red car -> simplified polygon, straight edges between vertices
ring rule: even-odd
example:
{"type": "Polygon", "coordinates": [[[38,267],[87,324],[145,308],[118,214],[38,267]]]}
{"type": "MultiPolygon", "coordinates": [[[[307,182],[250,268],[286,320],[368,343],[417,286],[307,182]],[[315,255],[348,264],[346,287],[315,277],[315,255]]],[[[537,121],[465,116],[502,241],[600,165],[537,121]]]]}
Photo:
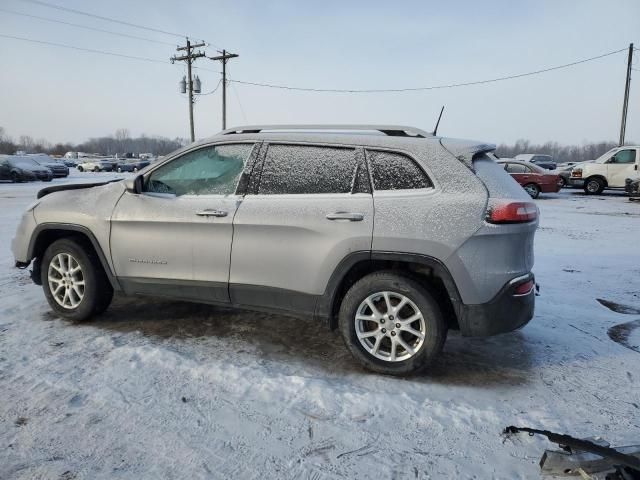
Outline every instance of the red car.
{"type": "Polygon", "coordinates": [[[497,163],[504,164],[506,170],[527,192],[534,199],[538,197],[540,193],[557,193],[561,188],[561,183],[559,175],[548,171],[534,164],[527,162],[512,160],[503,160],[497,163]]]}

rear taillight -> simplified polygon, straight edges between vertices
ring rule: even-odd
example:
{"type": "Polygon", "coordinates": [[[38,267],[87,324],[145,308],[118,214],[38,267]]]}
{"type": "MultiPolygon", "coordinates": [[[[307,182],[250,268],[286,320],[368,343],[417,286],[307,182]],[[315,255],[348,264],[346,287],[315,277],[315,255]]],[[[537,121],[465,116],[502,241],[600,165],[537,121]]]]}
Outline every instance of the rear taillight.
{"type": "Polygon", "coordinates": [[[577,178],[581,178],[582,176],[582,170],[578,169],[573,169],[571,173],[571,177],[577,178]]]}
{"type": "Polygon", "coordinates": [[[486,220],[490,223],[499,224],[522,223],[534,221],[538,218],[538,208],[533,202],[513,202],[501,200],[490,201],[486,220]]]}
{"type": "Polygon", "coordinates": [[[534,285],[534,280],[529,280],[525,282],[520,284],[521,285],[516,286],[513,292],[513,295],[526,295],[530,293],[533,289],[535,284],[534,285]]]}

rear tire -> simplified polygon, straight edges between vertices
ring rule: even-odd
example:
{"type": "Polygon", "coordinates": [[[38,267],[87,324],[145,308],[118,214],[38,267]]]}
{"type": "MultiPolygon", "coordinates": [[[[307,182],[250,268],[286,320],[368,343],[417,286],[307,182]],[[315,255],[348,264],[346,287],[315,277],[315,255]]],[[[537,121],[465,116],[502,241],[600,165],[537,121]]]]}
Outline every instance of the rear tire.
{"type": "Polygon", "coordinates": [[[342,301],[339,313],[339,329],[347,347],[356,359],[366,368],[374,372],[391,375],[406,375],[419,372],[429,366],[441,351],[447,334],[447,328],[438,304],[428,291],[418,282],[410,277],[390,271],[381,271],[367,275],[355,283],[348,291],[342,301]]]}
{"type": "Polygon", "coordinates": [[[535,199],[539,197],[540,191],[540,187],[534,183],[530,183],[523,186],[523,187],[528,194],[529,194],[531,198],[535,199]]]}
{"type": "Polygon", "coordinates": [[[558,184],[560,188],[565,188],[567,185],[567,183],[563,176],[562,178],[561,175],[558,180],[558,184]]]}
{"type": "Polygon", "coordinates": [[[79,166],[77,166],[77,170],[80,172],[83,172],[83,167],[79,166]]]}
{"type": "Polygon", "coordinates": [[[90,244],[82,239],[68,238],[63,238],[52,243],[46,250],[43,256],[41,271],[41,280],[44,292],[50,306],[56,314],[74,321],[83,321],[106,310],[113,298],[113,289],[106,275],[98,258],[90,244]]]}
{"type": "Polygon", "coordinates": [[[18,174],[16,172],[12,172],[11,177],[12,182],[14,183],[18,183],[20,182],[20,178],[18,174]]]}
{"type": "Polygon", "coordinates": [[[590,178],[585,181],[583,188],[586,194],[590,195],[591,194],[601,194],[605,188],[605,184],[601,179],[597,178],[590,178]]]}

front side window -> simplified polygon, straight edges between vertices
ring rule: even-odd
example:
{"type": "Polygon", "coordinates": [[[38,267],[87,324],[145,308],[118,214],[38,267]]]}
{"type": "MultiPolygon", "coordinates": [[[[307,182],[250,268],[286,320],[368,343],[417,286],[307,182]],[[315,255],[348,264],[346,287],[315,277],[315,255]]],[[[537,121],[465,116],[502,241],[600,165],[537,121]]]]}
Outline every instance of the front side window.
{"type": "Polygon", "coordinates": [[[412,159],[405,155],[399,153],[383,151],[367,150],[367,156],[369,160],[372,171],[372,176],[375,190],[402,190],[428,188],[433,187],[433,184],[424,172],[412,159]]]}
{"type": "Polygon", "coordinates": [[[611,159],[611,163],[624,164],[631,164],[635,163],[636,151],[631,149],[626,150],[621,150],[616,153],[611,159]]]}
{"type": "Polygon", "coordinates": [[[351,193],[356,170],[355,149],[351,148],[317,146],[303,145],[283,145],[273,144],[268,147],[260,179],[259,194],[311,194],[334,193],[351,193]]]}
{"type": "Polygon", "coordinates": [[[238,182],[243,170],[245,163],[251,152],[254,144],[230,144],[205,147],[185,154],[153,171],[146,181],[144,192],[171,194],[178,196],[185,195],[227,195],[235,193],[238,182]]]}

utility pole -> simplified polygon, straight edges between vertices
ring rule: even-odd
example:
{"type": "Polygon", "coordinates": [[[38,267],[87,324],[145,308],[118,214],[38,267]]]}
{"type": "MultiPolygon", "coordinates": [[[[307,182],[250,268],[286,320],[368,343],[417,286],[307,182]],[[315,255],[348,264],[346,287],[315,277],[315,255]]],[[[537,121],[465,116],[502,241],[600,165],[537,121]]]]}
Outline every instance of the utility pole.
{"type": "Polygon", "coordinates": [[[625,90],[623,104],[620,134],[619,142],[619,146],[623,146],[625,141],[625,135],[627,119],[628,106],[630,87],[634,45],[632,42],[629,46],[628,55],[628,61],[626,77],[625,84],[625,90]]]}
{"type": "Polygon", "coordinates": [[[227,53],[223,48],[221,56],[212,57],[208,57],[212,60],[217,61],[221,61],[222,65],[222,129],[225,130],[226,128],[226,82],[226,64],[228,59],[240,57],[236,54],[227,53]]]}
{"type": "Polygon", "coordinates": [[[176,61],[186,61],[187,65],[188,79],[187,83],[188,91],[189,114],[190,124],[190,134],[191,142],[195,141],[195,136],[193,112],[193,93],[192,64],[195,59],[206,56],[206,54],[199,51],[197,53],[193,53],[193,49],[206,46],[205,42],[193,45],[187,37],[186,46],[177,47],[176,51],[186,51],[186,54],[181,56],[175,56],[170,59],[173,64],[176,61]]]}

